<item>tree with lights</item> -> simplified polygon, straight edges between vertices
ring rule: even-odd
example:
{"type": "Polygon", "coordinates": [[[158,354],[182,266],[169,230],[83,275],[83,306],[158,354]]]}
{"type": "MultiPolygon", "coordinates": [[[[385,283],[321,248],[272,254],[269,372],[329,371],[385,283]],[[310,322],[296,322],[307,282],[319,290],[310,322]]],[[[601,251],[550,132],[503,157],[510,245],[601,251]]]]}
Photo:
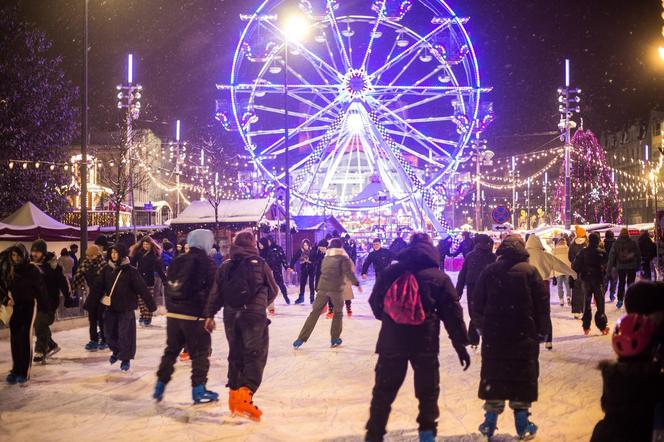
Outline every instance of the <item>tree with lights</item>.
{"type": "MultiPolygon", "coordinates": [[[[591,130],[578,129],[572,139],[572,160],[570,168],[571,186],[571,207],[573,223],[592,223],[597,222],[620,223],[621,219],[621,208],[616,187],[607,163],[604,150],[591,130]]],[[[554,204],[554,209],[559,220],[564,206],[564,169],[561,169],[561,174],[556,186],[556,196],[554,204]]]]}
{"type": "Polygon", "coordinates": [[[52,43],[45,34],[29,24],[20,21],[13,10],[6,8],[0,14],[0,138],[2,145],[0,152],[0,215],[7,215],[29,200],[60,221],[70,208],[67,198],[71,177],[69,172],[63,168],[38,167],[44,162],[67,163],[67,149],[77,131],[77,89],[64,77],[61,58],[53,55],[51,49],[52,43]],[[34,167],[27,167],[27,163],[22,163],[22,167],[14,167],[10,160],[31,161],[34,167]]]}

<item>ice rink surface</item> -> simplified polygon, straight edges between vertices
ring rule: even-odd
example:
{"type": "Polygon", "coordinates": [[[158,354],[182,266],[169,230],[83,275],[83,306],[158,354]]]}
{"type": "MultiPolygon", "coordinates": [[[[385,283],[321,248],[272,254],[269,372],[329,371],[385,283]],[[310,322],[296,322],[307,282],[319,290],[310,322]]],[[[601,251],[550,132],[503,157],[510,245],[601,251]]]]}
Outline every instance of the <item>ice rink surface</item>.
{"type": "MultiPolygon", "coordinates": [[[[230,417],[227,406],[226,373],[227,345],[223,331],[219,329],[213,334],[213,350],[208,388],[222,394],[220,403],[195,406],[191,405],[190,363],[177,362],[174,378],[167,387],[164,401],[157,406],[151,398],[157,368],[165,342],[165,318],[157,317],[152,327],[138,330],[137,354],[129,374],[121,374],[119,364],[109,366],[109,351],[88,353],[82,348],[88,341],[88,329],[82,328],[54,334],[54,339],[63,348],[48,364],[34,366],[29,386],[25,388],[0,383],[0,441],[206,441],[221,440],[244,441],[362,441],[369,408],[376,357],[374,348],[380,324],[371,314],[367,301],[370,286],[365,284],[365,291],[353,301],[353,318],[344,317],[343,345],[336,349],[329,348],[330,321],[323,316],[309,341],[297,352],[291,346],[310,309],[309,304],[286,306],[280,298],[270,329],[270,351],[263,384],[255,396],[255,403],[265,412],[261,423],[230,417]]],[[[584,336],[580,321],[573,319],[569,307],[559,307],[556,288],[552,287],[551,306],[554,331],[553,351],[542,349],[540,359],[539,400],[533,406],[531,420],[540,426],[536,441],[588,441],[595,423],[600,419],[601,376],[596,367],[600,360],[613,357],[609,336],[602,336],[594,327],[589,336],[584,336]]],[[[479,352],[471,352],[472,364],[464,373],[443,329],[440,359],[441,383],[439,441],[482,441],[477,429],[483,418],[482,403],[477,397],[481,360],[479,352]]],[[[411,370],[394,404],[388,427],[387,441],[412,441],[417,439],[416,404],[411,370]]],[[[515,433],[512,414],[508,409],[499,419],[496,441],[512,441],[515,433]]],[[[3,378],[10,368],[9,340],[0,342],[0,372],[3,378]]],[[[610,327],[619,316],[614,304],[606,304],[610,327]]]]}

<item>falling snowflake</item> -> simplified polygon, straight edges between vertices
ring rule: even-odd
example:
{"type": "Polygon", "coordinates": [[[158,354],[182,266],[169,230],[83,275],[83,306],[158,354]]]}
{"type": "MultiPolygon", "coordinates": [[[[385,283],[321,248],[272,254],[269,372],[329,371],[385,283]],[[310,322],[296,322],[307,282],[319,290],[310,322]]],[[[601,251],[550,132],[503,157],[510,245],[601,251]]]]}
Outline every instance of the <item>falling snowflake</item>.
{"type": "Polygon", "coordinates": [[[596,203],[597,202],[599,201],[601,197],[600,192],[598,189],[599,188],[593,188],[590,193],[590,197],[592,201],[596,203]]]}

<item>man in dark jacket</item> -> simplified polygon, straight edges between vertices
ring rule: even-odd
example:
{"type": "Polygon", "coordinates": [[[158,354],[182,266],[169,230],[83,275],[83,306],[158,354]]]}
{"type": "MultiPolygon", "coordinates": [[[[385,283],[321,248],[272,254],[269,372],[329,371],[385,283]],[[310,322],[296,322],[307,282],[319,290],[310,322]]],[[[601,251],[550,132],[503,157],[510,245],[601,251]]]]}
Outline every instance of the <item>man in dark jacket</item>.
{"type": "MultiPolygon", "coordinates": [[[[604,291],[609,290],[609,302],[613,302],[615,300],[618,277],[616,270],[607,268],[606,276],[604,283],[604,291]]],[[[604,249],[608,257],[615,242],[615,238],[614,233],[610,230],[605,231],[604,245],[604,249]]]]}
{"type": "Polygon", "coordinates": [[[471,236],[470,232],[463,232],[462,236],[463,240],[461,242],[458,246],[456,250],[451,256],[454,257],[458,256],[460,253],[465,259],[468,254],[472,252],[474,248],[474,240],[471,236]]]}
{"type": "Polygon", "coordinates": [[[364,280],[368,279],[367,273],[371,264],[373,265],[376,278],[380,275],[385,268],[387,268],[392,260],[392,255],[389,250],[381,246],[381,241],[379,238],[375,238],[372,243],[372,251],[369,253],[362,266],[361,274],[364,280]]]}
{"type": "Polygon", "coordinates": [[[448,236],[444,238],[439,240],[437,247],[440,255],[441,263],[441,269],[444,270],[445,258],[451,256],[451,250],[453,242],[452,238],[449,234],[448,236]]]}
{"type": "Polygon", "coordinates": [[[465,348],[468,343],[468,339],[461,306],[455,289],[449,277],[439,268],[440,257],[429,236],[423,233],[414,233],[411,238],[409,246],[397,257],[398,261],[387,268],[374,286],[369,302],[374,316],[382,322],[376,348],[379,356],[375,371],[376,375],[365,441],[383,441],[392,404],[406,375],[409,361],[415,374],[415,394],[419,401],[419,414],[417,419],[419,426],[420,440],[434,440],[437,430],[439,386],[439,364],[438,360],[440,325],[441,320],[465,371],[470,364],[470,358],[465,348]],[[420,298],[425,315],[424,323],[415,326],[398,324],[383,310],[385,297],[392,284],[406,272],[412,273],[418,282],[420,298]]]}
{"type": "Polygon", "coordinates": [[[652,277],[651,265],[653,260],[657,255],[657,251],[656,246],[647,230],[643,230],[638,240],[638,244],[641,256],[641,266],[643,278],[651,281],[652,277]]]}
{"type": "Polygon", "coordinates": [[[626,288],[630,286],[634,283],[636,277],[636,273],[641,263],[640,251],[637,243],[630,238],[628,228],[623,228],[611,249],[608,260],[608,269],[617,269],[618,275],[618,298],[616,306],[619,310],[622,307],[626,288]]]}
{"type": "MultiPolygon", "coordinates": [[[[456,289],[459,297],[463,295],[464,286],[467,287],[467,297],[469,314],[473,313],[473,291],[481,273],[486,267],[496,261],[496,256],[493,252],[493,240],[487,234],[480,234],[475,237],[475,246],[473,251],[469,253],[464,262],[458,277],[456,289]]],[[[471,347],[478,347],[480,338],[471,315],[468,330],[469,338],[471,347]]]]}
{"type": "Polygon", "coordinates": [[[589,235],[588,246],[579,253],[572,265],[573,270],[577,272],[578,277],[581,281],[585,298],[585,303],[583,316],[582,320],[584,333],[588,335],[590,331],[591,317],[591,301],[594,297],[597,310],[595,316],[595,324],[604,336],[610,332],[607,326],[607,318],[605,314],[604,295],[602,288],[602,282],[605,276],[607,263],[608,259],[605,251],[599,248],[600,240],[599,234],[593,233],[589,235]]]}
{"type": "Polygon", "coordinates": [[[389,248],[389,252],[391,253],[391,256],[397,256],[401,251],[407,247],[407,244],[405,240],[401,237],[402,233],[400,232],[399,232],[397,237],[392,243],[389,248]]]}
{"type": "Polygon", "coordinates": [[[31,260],[41,271],[44,276],[44,280],[47,289],[49,302],[47,308],[43,311],[38,312],[34,325],[36,338],[34,362],[43,362],[49,357],[60,351],[60,347],[53,341],[50,327],[53,323],[55,319],[55,315],[60,303],[60,293],[64,295],[66,308],[73,305],[69,284],[54,254],[47,252],[47,245],[45,241],[41,240],[36,240],[31,247],[31,260]]]}
{"type": "Polygon", "coordinates": [[[165,284],[165,291],[167,312],[167,343],[157,374],[158,379],[153,396],[158,402],[162,400],[166,384],[171,380],[176,360],[182,349],[186,347],[192,364],[191,373],[192,396],[195,403],[218,401],[218,394],[206,389],[207,377],[209,369],[209,355],[211,347],[211,336],[204,327],[205,311],[208,295],[213,285],[216,265],[209,255],[215,238],[210,230],[198,229],[188,233],[187,242],[190,249],[189,253],[180,255],[170,264],[165,284]]]}
{"type": "Polygon", "coordinates": [[[312,260],[312,256],[314,252],[311,247],[311,243],[308,239],[304,239],[301,244],[300,248],[293,256],[290,263],[289,271],[293,271],[296,263],[299,263],[300,288],[299,296],[294,303],[296,304],[300,304],[304,302],[304,294],[307,284],[309,285],[310,299],[313,304],[315,283],[315,270],[312,260]]]}
{"type": "MultiPolygon", "coordinates": [[[[578,277],[575,279],[570,276],[569,280],[572,291],[572,298],[571,307],[572,313],[575,319],[579,319],[582,317],[585,298],[582,281],[578,277]]],[[[568,257],[570,263],[574,262],[578,254],[588,245],[587,231],[578,225],[575,228],[575,237],[569,246],[568,257]]]]}
{"type": "Polygon", "coordinates": [[[485,421],[479,426],[483,435],[492,436],[495,430],[498,416],[504,409],[506,399],[514,411],[516,428],[519,438],[535,434],[537,427],[528,420],[530,405],[538,398],[539,354],[539,344],[547,333],[550,319],[550,296],[537,269],[528,263],[529,255],[521,238],[515,235],[511,235],[504,239],[497,251],[498,260],[483,271],[474,290],[474,319],[482,337],[482,362],[479,398],[485,400],[485,421]]]}
{"type": "Polygon", "coordinates": [[[106,308],[100,301],[102,294],[99,290],[98,280],[106,263],[99,246],[92,244],[86,249],[86,257],[82,260],[75,274],[72,286],[72,290],[87,291],[83,308],[88,312],[89,332],[90,340],[85,346],[85,350],[90,351],[104,350],[108,348],[103,331],[103,314],[106,308]]]}
{"type": "Polygon", "coordinates": [[[217,271],[213,287],[210,292],[205,310],[205,327],[210,334],[216,327],[214,316],[222,307],[225,333],[229,344],[228,367],[229,406],[231,413],[246,416],[253,420],[259,421],[262,413],[253,403],[252,398],[261,384],[268,353],[269,338],[268,327],[270,322],[267,318],[266,310],[276,297],[278,292],[277,285],[269,266],[258,254],[257,244],[253,233],[247,230],[238,233],[230,250],[230,259],[224,262],[217,271]],[[249,293],[245,296],[231,291],[238,285],[248,286],[249,293]]]}
{"type": "Polygon", "coordinates": [[[284,282],[283,271],[288,269],[288,265],[284,251],[282,247],[275,243],[271,237],[266,237],[259,240],[260,257],[266,262],[272,271],[275,280],[278,287],[281,291],[286,303],[290,305],[290,300],[288,296],[287,288],[284,282]]]}
{"type": "Polygon", "coordinates": [[[136,355],[136,320],[134,311],[139,307],[139,296],[145,305],[147,310],[151,313],[157,310],[155,302],[138,270],[131,265],[127,253],[126,247],[121,244],[116,244],[110,248],[111,254],[111,260],[103,270],[99,282],[99,289],[103,294],[102,301],[106,299],[110,302],[104,314],[104,331],[107,343],[112,352],[109,361],[111,365],[121,360],[121,371],[128,371],[130,367],[130,362],[136,355]]]}
{"type": "MultiPolygon", "coordinates": [[[[329,243],[325,238],[318,243],[316,250],[315,249],[313,253],[311,258],[314,269],[315,278],[314,282],[315,290],[317,290],[318,284],[320,279],[322,268],[322,262],[324,258],[327,249],[329,245],[329,243]]],[[[310,304],[313,304],[314,299],[310,297],[310,304]]]]}

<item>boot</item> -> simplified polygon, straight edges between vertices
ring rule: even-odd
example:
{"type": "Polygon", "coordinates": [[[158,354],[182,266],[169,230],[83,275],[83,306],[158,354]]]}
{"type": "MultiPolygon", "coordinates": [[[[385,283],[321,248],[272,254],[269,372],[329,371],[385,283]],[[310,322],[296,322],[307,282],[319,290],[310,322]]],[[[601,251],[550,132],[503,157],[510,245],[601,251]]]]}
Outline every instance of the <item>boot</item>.
{"type": "Polygon", "coordinates": [[[287,304],[289,305],[291,302],[288,296],[284,294],[283,296],[286,303],[287,304]]]}
{"type": "Polygon", "coordinates": [[[92,340],[86,344],[85,347],[84,347],[86,351],[95,352],[99,349],[98,343],[96,341],[92,341],[92,340]]]}
{"type": "Polygon", "coordinates": [[[234,389],[229,389],[229,396],[228,400],[229,410],[231,414],[231,415],[235,415],[239,400],[238,390],[234,389]]]}
{"type": "Polygon", "coordinates": [[[153,397],[156,401],[157,402],[162,402],[164,393],[166,384],[163,382],[158,380],[155,386],[153,397]]]}
{"type": "Polygon", "coordinates": [[[331,339],[331,348],[336,348],[340,346],[341,346],[342,342],[343,341],[339,338],[335,338],[337,339],[331,339]]]}
{"type": "Polygon", "coordinates": [[[491,438],[497,428],[497,421],[498,415],[494,412],[485,412],[485,419],[483,423],[479,427],[480,433],[489,438],[491,438]]]}
{"type": "Polygon", "coordinates": [[[219,395],[215,392],[210,391],[205,388],[205,385],[200,384],[192,388],[192,397],[195,404],[207,403],[215,401],[218,401],[219,395]]]}
{"type": "Polygon", "coordinates": [[[435,442],[435,436],[433,431],[420,431],[419,434],[419,442],[435,442]]]}
{"type": "Polygon", "coordinates": [[[305,341],[302,340],[298,338],[293,343],[293,348],[297,350],[298,349],[303,345],[305,341]]]}
{"type": "Polygon", "coordinates": [[[190,357],[187,351],[182,351],[179,356],[179,360],[183,362],[191,360],[190,359],[190,357]]]}
{"type": "Polygon", "coordinates": [[[253,404],[253,392],[249,388],[245,387],[241,387],[238,391],[237,396],[238,400],[236,410],[235,408],[235,413],[242,416],[246,417],[259,423],[261,418],[262,412],[258,407],[253,404]]]}
{"type": "Polygon", "coordinates": [[[294,304],[300,304],[304,303],[304,294],[300,294],[296,300],[295,299],[294,304]]]}
{"type": "Polygon", "coordinates": [[[310,304],[313,304],[315,299],[314,295],[311,295],[310,298],[310,304]]]}
{"type": "Polygon", "coordinates": [[[516,429],[519,440],[529,440],[534,438],[538,428],[536,425],[528,420],[529,413],[528,410],[522,410],[514,410],[515,424],[516,429]]]}

